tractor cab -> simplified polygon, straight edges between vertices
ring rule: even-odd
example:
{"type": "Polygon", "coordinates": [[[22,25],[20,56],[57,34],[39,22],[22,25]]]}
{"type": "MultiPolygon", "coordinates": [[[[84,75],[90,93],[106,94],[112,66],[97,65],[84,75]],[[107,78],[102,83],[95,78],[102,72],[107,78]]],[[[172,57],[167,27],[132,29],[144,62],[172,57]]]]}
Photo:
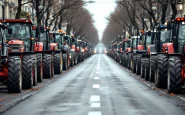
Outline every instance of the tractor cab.
{"type": "Polygon", "coordinates": [[[165,50],[166,49],[162,46],[166,46],[170,41],[170,37],[171,39],[172,34],[171,30],[167,29],[167,26],[161,25],[160,25],[155,28],[156,30],[156,36],[154,37],[154,41],[156,52],[160,53],[158,52],[167,53],[165,50]]]}
{"type": "MultiPolygon", "coordinates": [[[[11,34],[7,32],[6,31],[7,42],[9,46],[9,52],[31,52],[33,51],[34,35],[33,37],[32,26],[33,24],[31,20],[27,19],[8,19],[4,20],[4,22],[8,27],[12,29],[12,30],[11,34]]],[[[2,20],[0,20],[1,24],[2,22],[2,20]]]]}
{"type": "Polygon", "coordinates": [[[131,40],[127,38],[125,40],[124,38],[123,47],[123,51],[126,52],[131,52],[131,40]]]}

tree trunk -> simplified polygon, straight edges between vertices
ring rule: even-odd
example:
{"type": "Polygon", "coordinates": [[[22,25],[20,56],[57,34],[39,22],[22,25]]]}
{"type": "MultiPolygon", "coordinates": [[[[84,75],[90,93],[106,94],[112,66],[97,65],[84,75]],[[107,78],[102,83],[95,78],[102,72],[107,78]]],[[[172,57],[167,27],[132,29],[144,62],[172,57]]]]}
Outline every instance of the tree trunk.
{"type": "Polygon", "coordinates": [[[171,20],[175,20],[175,18],[177,14],[177,10],[176,5],[174,1],[175,0],[170,0],[171,4],[171,9],[172,7],[173,14],[171,18],[171,20]]]}
{"type": "Polygon", "coordinates": [[[161,20],[161,24],[164,24],[165,22],[166,17],[166,13],[168,5],[167,1],[169,0],[166,0],[166,2],[162,7],[162,13],[161,20]]]}
{"type": "Polygon", "coordinates": [[[22,0],[18,0],[18,5],[17,12],[15,18],[16,19],[20,19],[21,13],[21,6],[22,0]]]}

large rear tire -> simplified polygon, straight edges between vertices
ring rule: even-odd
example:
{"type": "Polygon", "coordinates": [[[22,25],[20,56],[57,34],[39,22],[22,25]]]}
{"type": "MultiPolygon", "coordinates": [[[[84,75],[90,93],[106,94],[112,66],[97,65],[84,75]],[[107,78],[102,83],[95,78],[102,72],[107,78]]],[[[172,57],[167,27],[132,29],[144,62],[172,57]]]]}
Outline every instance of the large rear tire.
{"type": "Polygon", "coordinates": [[[145,76],[145,61],[146,59],[145,58],[141,58],[141,78],[144,78],[145,76]]]}
{"type": "Polygon", "coordinates": [[[168,92],[170,93],[174,93],[176,94],[181,93],[183,80],[182,77],[182,65],[181,58],[177,56],[174,56],[169,58],[168,74],[168,92]]]}
{"type": "Polygon", "coordinates": [[[141,73],[141,54],[137,54],[136,57],[136,75],[140,75],[141,73]]]}
{"type": "Polygon", "coordinates": [[[132,64],[132,72],[135,73],[136,71],[136,55],[133,55],[132,64]]]}
{"type": "Polygon", "coordinates": [[[168,66],[168,57],[167,56],[163,54],[159,54],[158,56],[157,54],[157,73],[155,81],[157,87],[160,88],[167,88],[167,80],[168,66]]]}
{"type": "Polygon", "coordinates": [[[46,78],[51,78],[53,76],[52,63],[52,59],[51,54],[44,54],[43,59],[43,77],[46,78]]]}
{"type": "Polygon", "coordinates": [[[54,56],[53,63],[54,61],[54,73],[57,74],[61,74],[63,69],[63,62],[61,54],[62,55],[61,53],[56,53],[54,56]]]}
{"type": "Polygon", "coordinates": [[[67,60],[68,62],[67,55],[67,54],[63,54],[63,70],[67,70],[68,68],[68,63],[67,60]]]}
{"type": "Polygon", "coordinates": [[[20,93],[22,89],[22,63],[20,57],[21,56],[9,56],[8,59],[8,75],[7,86],[8,92],[13,93],[20,93]]]}
{"type": "Polygon", "coordinates": [[[156,56],[151,56],[150,59],[150,72],[148,73],[150,73],[149,77],[149,81],[152,82],[156,81],[155,80],[155,75],[156,71],[155,73],[156,67],[156,63],[157,59],[156,61],[156,56]]]}
{"type": "Polygon", "coordinates": [[[146,58],[145,63],[145,80],[148,81],[149,80],[149,76],[150,64],[150,59],[148,58],[146,58]]]}
{"type": "Polygon", "coordinates": [[[34,63],[33,62],[32,56],[29,55],[25,56],[27,55],[23,56],[22,65],[22,77],[23,75],[22,80],[22,88],[25,89],[29,89],[33,87],[33,83],[36,72],[35,74],[35,67],[36,67],[34,63]]]}
{"type": "Polygon", "coordinates": [[[43,67],[42,54],[38,54],[36,55],[37,57],[37,82],[42,82],[43,80],[43,67]]]}

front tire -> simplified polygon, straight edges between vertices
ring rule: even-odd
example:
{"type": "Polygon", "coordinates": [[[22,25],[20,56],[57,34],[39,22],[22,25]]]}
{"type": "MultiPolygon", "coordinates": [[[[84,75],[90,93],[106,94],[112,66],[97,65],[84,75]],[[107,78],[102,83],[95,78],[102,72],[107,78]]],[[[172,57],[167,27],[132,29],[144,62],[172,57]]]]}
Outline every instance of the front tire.
{"type": "Polygon", "coordinates": [[[148,81],[149,80],[149,76],[150,64],[150,59],[148,58],[146,58],[145,63],[145,80],[148,81]]]}
{"type": "Polygon", "coordinates": [[[51,78],[53,76],[52,63],[52,59],[51,54],[44,54],[43,59],[43,74],[44,76],[42,77],[47,78],[51,78]]]}
{"type": "Polygon", "coordinates": [[[145,76],[145,61],[146,59],[145,58],[141,58],[141,78],[144,78],[145,76]]]}
{"type": "Polygon", "coordinates": [[[137,54],[136,57],[136,75],[140,75],[141,73],[141,54],[137,54]]]}
{"type": "Polygon", "coordinates": [[[61,74],[62,73],[63,65],[62,56],[61,55],[63,54],[59,53],[56,53],[54,56],[54,61],[53,59],[54,65],[54,73],[57,74],[61,74]]]}
{"type": "Polygon", "coordinates": [[[35,63],[34,65],[32,57],[28,55],[29,56],[23,56],[22,65],[22,76],[23,74],[22,85],[23,89],[28,89],[33,87],[33,82],[35,75],[35,63]]]}
{"type": "Polygon", "coordinates": [[[38,54],[36,55],[37,57],[37,82],[42,82],[43,80],[43,67],[42,54],[38,54]]]}
{"type": "Polygon", "coordinates": [[[67,70],[68,68],[68,63],[67,60],[68,62],[67,55],[67,54],[63,54],[63,70],[67,70]]]}
{"type": "Polygon", "coordinates": [[[150,59],[150,72],[148,73],[150,73],[149,77],[149,81],[152,82],[156,81],[155,80],[155,75],[156,71],[155,73],[156,67],[156,56],[151,56],[150,59]]]}

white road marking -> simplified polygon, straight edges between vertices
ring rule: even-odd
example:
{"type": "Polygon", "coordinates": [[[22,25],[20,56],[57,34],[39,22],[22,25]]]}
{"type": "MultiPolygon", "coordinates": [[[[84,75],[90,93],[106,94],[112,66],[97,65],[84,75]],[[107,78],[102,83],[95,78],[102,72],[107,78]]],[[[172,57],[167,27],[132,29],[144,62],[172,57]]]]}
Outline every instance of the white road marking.
{"type": "Polygon", "coordinates": [[[100,111],[92,111],[87,114],[89,115],[102,115],[100,111]]]}
{"type": "Polygon", "coordinates": [[[98,77],[94,77],[95,80],[98,80],[100,78],[98,77]]]}
{"type": "Polygon", "coordinates": [[[145,84],[150,87],[151,85],[145,82],[142,82],[145,84]]]}
{"type": "Polygon", "coordinates": [[[163,94],[167,94],[165,92],[161,91],[159,91],[163,94]]]}
{"type": "Polygon", "coordinates": [[[100,108],[101,106],[101,104],[99,103],[91,103],[91,106],[89,107],[96,108],[100,108]]]}
{"type": "Polygon", "coordinates": [[[95,73],[99,73],[99,71],[98,71],[95,73]]]}
{"type": "Polygon", "coordinates": [[[184,98],[180,96],[176,96],[179,98],[185,101],[185,98],[184,98]]]}
{"type": "Polygon", "coordinates": [[[100,88],[100,85],[98,84],[93,84],[93,88],[100,88]]]}
{"type": "Polygon", "coordinates": [[[98,95],[92,95],[90,98],[90,102],[99,102],[100,100],[100,96],[98,95]]]}

